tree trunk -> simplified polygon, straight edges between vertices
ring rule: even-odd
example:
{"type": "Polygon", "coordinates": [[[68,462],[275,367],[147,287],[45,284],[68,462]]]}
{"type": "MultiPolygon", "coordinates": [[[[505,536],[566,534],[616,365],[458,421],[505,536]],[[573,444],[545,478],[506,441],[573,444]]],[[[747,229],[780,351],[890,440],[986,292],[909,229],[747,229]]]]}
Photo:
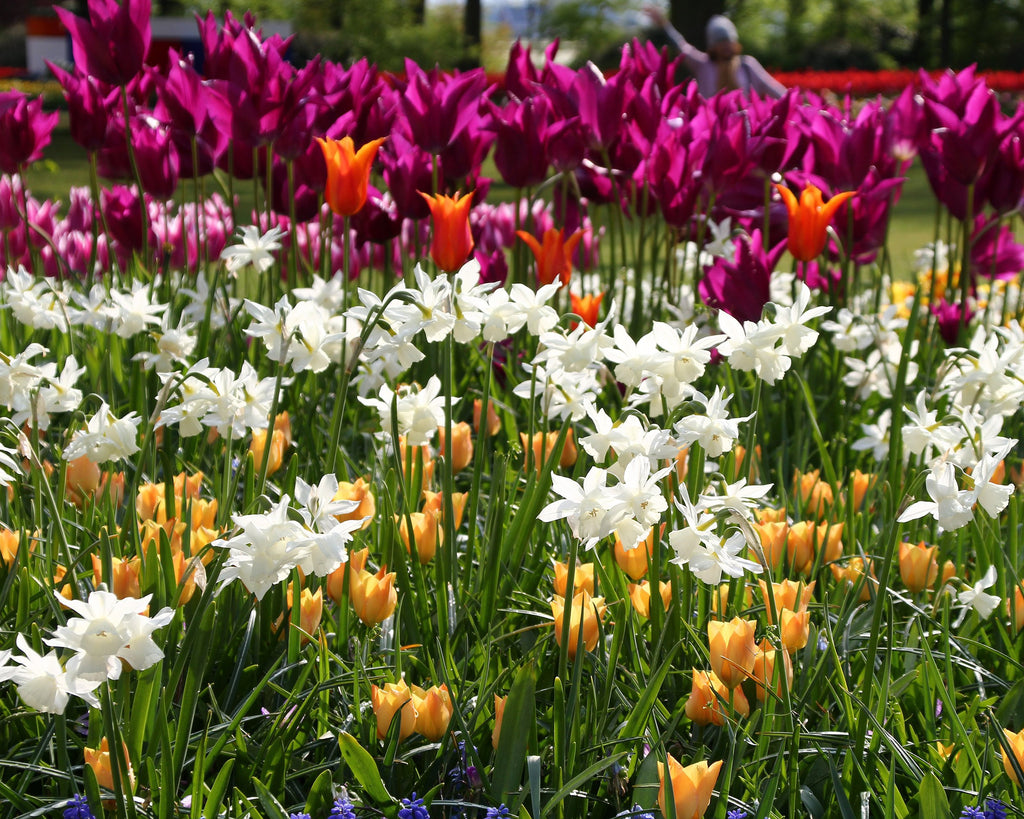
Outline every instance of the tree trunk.
{"type": "Polygon", "coordinates": [[[952,38],[953,40],[952,0],[942,0],[940,10],[940,27],[939,60],[940,65],[952,67],[952,38]]]}
{"type": "Polygon", "coordinates": [[[423,25],[425,22],[425,13],[426,5],[425,0],[410,0],[408,5],[412,15],[413,21],[415,25],[423,25]]]}
{"type": "Polygon", "coordinates": [[[464,26],[464,47],[465,51],[464,60],[478,67],[481,63],[480,48],[482,40],[482,17],[481,0],[465,0],[463,20],[464,26]]]}
{"type": "Polygon", "coordinates": [[[934,17],[935,5],[934,0],[917,0],[917,26],[911,52],[912,61],[919,67],[929,68],[933,67],[933,41],[932,32],[934,28],[934,17]]]}
{"type": "Polygon", "coordinates": [[[725,0],[670,0],[669,18],[673,25],[689,42],[702,49],[706,47],[705,38],[705,27],[709,18],[716,14],[723,14],[725,10],[725,0]]]}

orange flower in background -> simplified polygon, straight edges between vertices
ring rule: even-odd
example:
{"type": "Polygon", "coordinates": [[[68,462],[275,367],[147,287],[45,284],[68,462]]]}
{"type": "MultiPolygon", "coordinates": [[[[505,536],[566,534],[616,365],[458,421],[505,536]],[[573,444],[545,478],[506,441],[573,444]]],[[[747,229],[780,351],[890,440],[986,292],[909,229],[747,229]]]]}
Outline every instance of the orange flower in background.
{"type": "MultiPolygon", "coordinates": [[[[597,324],[598,320],[599,309],[605,294],[603,292],[596,294],[588,294],[580,297],[573,293],[570,294],[571,306],[572,312],[579,316],[588,327],[592,328],[597,324]]],[[[574,322],[572,328],[574,330],[577,324],[574,322]]]]}
{"type": "Polygon", "coordinates": [[[368,485],[363,478],[358,478],[355,482],[341,481],[333,500],[354,500],[359,502],[358,507],[350,512],[334,516],[338,521],[343,522],[352,520],[365,519],[361,528],[365,529],[370,525],[376,510],[375,503],[375,498],[368,485]]]}
{"type": "Polygon", "coordinates": [[[809,515],[821,519],[833,503],[834,497],[831,486],[820,478],[820,470],[804,473],[796,470],[794,475],[793,488],[793,494],[800,499],[801,507],[809,515]]]}
{"type": "MultiPolygon", "coordinates": [[[[290,420],[287,410],[277,415],[271,437],[270,452],[267,463],[267,476],[271,475],[278,471],[282,465],[285,451],[290,447],[292,441],[290,420]]],[[[253,429],[250,451],[253,455],[255,467],[259,469],[263,463],[264,453],[267,437],[267,430],[253,429]]]]}
{"type": "Polygon", "coordinates": [[[1011,619],[1011,625],[1018,633],[1024,630],[1024,591],[1019,583],[1015,587],[1014,597],[1012,602],[1008,599],[1006,604],[1007,612],[1011,619]]]}
{"type": "MultiPolygon", "coordinates": [[[[474,449],[472,438],[472,431],[470,425],[466,422],[459,422],[452,425],[452,473],[458,473],[467,467],[472,461],[474,449]]],[[[445,452],[446,434],[445,427],[441,426],[438,430],[439,439],[438,448],[438,454],[443,456],[445,452]]]]}
{"type": "Polygon", "coordinates": [[[381,687],[373,685],[371,691],[371,699],[374,713],[377,720],[377,735],[379,739],[385,739],[392,721],[396,714],[401,712],[399,734],[399,739],[404,739],[412,734],[416,728],[417,712],[413,699],[412,691],[403,679],[396,683],[388,683],[381,687]]]}
{"type": "Polygon", "coordinates": [[[814,261],[823,251],[826,243],[827,229],[839,207],[853,196],[855,192],[851,191],[836,194],[826,204],[823,199],[821,190],[812,184],[808,184],[801,193],[799,200],[785,185],[774,184],[781,196],[789,214],[789,227],[787,249],[794,258],[806,262],[814,261]]]}
{"type": "MultiPolygon", "coordinates": [[[[141,560],[137,557],[127,560],[111,557],[111,570],[112,578],[107,578],[107,589],[120,599],[141,597],[140,582],[141,560]]],[[[93,580],[94,587],[98,588],[104,580],[103,575],[103,561],[97,554],[92,554],[93,580]]]]}
{"type": "MultiPolygon", "coordinates": [[[[494,403],[489,401],[487,408],[487,417],[486,421],[487,429],[487,433],[491,436],[497,435],[501,428],[501,422],[494,408],[494,403]]],[[[473,418],[473,428],[475,432],[479,434],[481,417],[483,411],[481,399],[474,399],[473,418]]]]}
{"type": "MultiPolygon", "coordinates": [[[[524,450],[529,446],[533,451],[533,464],[535,469],[540,470],[556,446],[559,435],[558,430],[547,433],[541,432],[536,432],[531,440],[526,433],[520,433],[520,437],[524,450]]],[[[575,465],[578,455],[578,451],[575,443],[573,430],[570,429],[565,439],[564,445],[559,458],[559,467],[565,469],[575,465]]]]}
{"type": "Polygon", "coordinates": [[[563,229],[548,228],[543,235],[543,243],[526,231],[516,231],[517,235],[529,246],[536,260],[538,284],[542,286],[552,283],[557,279],[564,285],[569,284],[572,268],[572,256],[583,235],[583,230],[577,230],[566,240],[563,229]]]}
{"type": "Polygon", "coordinates": [[[474,191],[461,198],[459,192],[453,197],[442,195],[431,196],[420,192],[429,205],[432,214],[433,232],[431,247],[431,257],[439,269],[449,273],[458,271],[467,260],[474,246],[469,220],[469,214],[474,191]]]}
{"type": "MultiPolygon", "coordinates": [[[[0,561],[9,567],[13,565],[19,550],[20,540],[20,531],[14,531],[0,526],[0,561]]],[[[35,549],[35,541],[30,541],[29,550],[30,553],[35,549]]]]}
{"type": "MultiPolygon", "coordinates": [[[[667,772],[671,782],[675,819],[701,819],[707,811],[719,773],[723,763],[719,760],[710,765],[703,760],[685,767],[669,754],[667,758],[667,772]]],[[[659,789],[658,804],[663,816],[668,816],[667,808],[666,765],[658,761],[659,789]]]]}
{"type": "MultiPolygon", "coordinates": [[[[636,584],[630,583],[627,588],[630,600],[634,609],[641,617],[646,618],[650,617],[650,604],[651,594],[650,583],[646,580],[636,584]]],[[[671,603],[671,584],[664,581],[659,581],[659,589],[663,610],[667,611],[671,603]]]]}
{"type": "Polygon", "coordinates": [[[325,199],[332,211],[337,215],[350,216],[358,212],[366,202],[369,177],[372,165],[378,150],[386,138],[381,138],[370,141],[356,151],[351,137],[345,136],[340,141],[327,138],[316,138],[322,149],[327,169],[327,183],[325,193],[325,199]]]}
{"type": "MultiPolygon", "coordinates": [[[[653,553],[655,532],[653,526],[646,538],[634,548],[627,551],[616,533],[614,547],[614,556],[617,564],[633,581],[637,581],[648,573],[649,560],[653,553]]],[[[666,524],[662,523],[660,527],[660,533],[664,532],[666,524]]]]}
{"type": "Polygon", "coordinates": [[[411,687],[413,704],[417,714],[414,730],[433,743],[441,740],[445,733],[453,713],[453,706],[446,684],[424,690],[415,685],[411,687]]]}
{"type": "MultiPolygon", "coordinates": [[[[855,587],[861,583],[861,578],[865,576],[864,561],[860,556],[851,558],[844,568],[834,563],[829,566],[837,583],[848,583],[855,587]]],[[[869,560],[867,568],[867,577],[860,590],[859,598],[860,602],[868,602],[871,598],[871,586],[877,586],[878,582],[875,578],[873,572],[873,564],[869,560]]]]}
{"type": "MultiPolygon", "coordinates": [[[[796,612],[801,612],[806,610],[812,598],[816,582],[805,583],[787,580],[783,580],[779,583],[772,583],[773,597],[777,611],[781,612],[785,610],[796,612]]],[[[773,619],[768,597],[767,582],[758,580],[765,603],[766,620],[769,625],[773,625],[773,619]]]]}
{"type": "Polygon", "coordinates": [[[399,527],[399,533],[407,551],[410,555],[414,546],[420,565],[428,564],[436,553],[439,542],[443,540],[443,535],[440,529],[438,516],[429,511],[411,513],[408,518],[404,515],[396,515],[395,520],[399,527]],[[409,521],[412,525],[412,538],[410,539],[408,528],[409,521]]]}
{"type": "MultiPolygon", "coordinates": [[[[302,588],[300,595],[299,627],[302,633],[301,642],[304,645],[310,641],[310,635],[314,634],[318,628],[322,619],[323,603],[323,591],[318,588],[314,594],[307,588],[302,588]]],[[[286,615],[290,624],[293,601],[293,584],[289,584],[286,596],[286,604],[288,611],[279,616],[274,625],[275,631],[279,631],[282,637],[288,632],[281,628],[286,615]]]]}
{"type": "MultiPolygon", "coordinates": [[[[444,500],[442,492],[433,492],[429,490],[423,490],[424,503],[421,511],[425,513],[433,513],[440,523],[444,521],[444,500]]],[[[468,492],[455,492],[451,494],[455,531],[460,528],[468,498],[468,492]]]]}
{"type": "Polygon", "coordinates": [[[916,544],[905,542],[899,543],[899,566],[902,581],[910,593],[918,593],[933,584],[938,575],[938,565],[936,557],[937,546],[929,547],[922,541],[916,544]]]}
{"type": "Polygon", "coordinates": [[[499,742],[504,713],[507,697],[501,697],[494,693],[495,719],[495,725],[492,734],[492,747],[497,749],[499,742]]]}
{"type": "Polygon", "coordinates": [[[99,487],[102,474],[100,466],[84,455],[67,463],[65,472],[66,476],[66,485],[69,497],[75,505],[81,507],[87,497],[94,497],[99,487]]]}
{"type": "Polygon", "coordinates": [[[747,678],[753,666],[756,648],[754,637],[756,622],[737,617],[728,622],[708,621],[707,628],[709,641],[711,665],[715,673],[729,689],[733,689],[747,678]]]}
{"type": "Polygon", "coordinates": [[[776,669],[776,662],[781,655],[788,686],[792,687],[793,677],[793,666],[788,651],[778,652],[766,638],[760,645],[757,651],[752,675],[756,683],[756,697],[759,702],[764,702],[769,691],[779,696],[781,687],[775,682],[776,669]]]}
{"type": "Polygon", "coordinates": [[[769,568],[778,568],[786,552],[790,529],[788,522],[783,521],[769,521],[751,524],[760,538],[763,554],[769,568]]]}
{"type": "Polygon", "coordinates": [[[850,477],[850,482],[852,486],[852,497],[854,509],[859,511],[862,505],[867,492],[875,483],[877,479],[876,475],[869,473],[865,473],[856,468],[850,477]]]}

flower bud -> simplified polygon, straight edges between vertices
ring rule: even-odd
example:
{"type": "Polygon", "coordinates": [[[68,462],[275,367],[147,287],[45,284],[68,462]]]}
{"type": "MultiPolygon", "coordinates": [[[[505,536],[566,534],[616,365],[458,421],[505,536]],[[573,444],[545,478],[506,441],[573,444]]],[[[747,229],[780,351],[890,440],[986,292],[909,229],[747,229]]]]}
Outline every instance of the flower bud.
{"type": "Polygon", "coordinates": [[[393,614],[397,604],[397,590],[394,584],[396,573],[386,573],[386,567],[381,567],[375,575],[362,569],[350,577],[349,595],[356,614],[364,624],[371,626],[381,623],[393,614]]]}
{"type": "Polygon", "coordinates": [[[933,584],[938,574],[938,564],[935,556],[938,546],[929,547],[922,541],[914,545],[903,541],[899,545],[899,565],[901,578],[908,591],[917,594],[933,584]]]}
{"type": "MultiPolygon", "coordinates": [[[[633,607],[641,617],[648,618],[650,610],[650,584],[647,580],[636,584],[628,584],[628,593],[633,607]]],[[[663,609],[667,611],[671,603],[671,585],[664,581],[659,581],[659,588],[663,609]]]]}
{"type": "Polygon", "coordinates": [[[415,731],[431,742],[437,742],[444,736],[453,713],[453,706],[446,684],[425,690],[415,686],[411,687],[413,702],[417,714],[415,725],[415,731]]]}
{"type": "Polygon", "coordinates": [[[717,676],[730,689],[734,689],[748,677],[753,665],[756,647],[754,639],[755,622],[737,617],[727,622],[709,621],[707,625],[712,668],[717,676]]]}
{"type": "Polygon", "coordinates": [[[685,715],[697,724],[723,726],[725,722],[725,714],[723,710],[731,701],[734,713],[746,718],[750,712],[749,704],[741,687],[736,687],[730,691],[713,671],[699,671],[693,668],[693,682],[690,696],[685,704],[685,715]]]}
{"type": "MultiPolygon", "coordinates": [[[[474,450],[470,425],[464,421],[452,425],[452,451],[451,455],[452,461],[451,467],[454,474],[463,470],[471,463],[474,450]]],[[[443,455],[445,451],[446,432],[444,427],[438,427],[439,439],[439,454],[443,455]]]]}
{"type": "MultiPolygon", "coordinates": [[[[581,563],[577,562],[574,571],[574,595],[581,590],[585,590],[592,596],[595,590],[594,575],[595,568],[593,563],[581,563]]],[[[561,597],[565,596],[568,577],[568,564],[557,561],[553,561],[554,571],[553,587],[556,594],[561,597]]]]}
{"type": "MultiPolygon", "coordinates": [[[[581,634],[583,646],[586,651],[592,651],[596,646],[599,634],[599,625],[607,608],[602,597],[593,597],[584,589],[576,593],[571,604],[567,654],[570,661],[575,659],[581,634]]],[[[565,602],[563,597],[555,596],[551,601],[556,641],[561,648],[565,602]]]]}
{"type": "Polygon", "coordinates": [[[395,519],[399,527],[399,533],[407,552],[411,554],[414,545],[417,557],[421,565],[426,565],[434,557],[439,543],[443,538],[436,514],[429,512],[414,512],[409,514],[408,518],[404,515],[396,515],[395,519]],[[412,534],[411,543],[408,527],[410,521],[412,525],[412,534]]]}
{"type": "MultiPolygon", "coordinates": [[[[703,760],[685,767],[669,754],[667,758],[668,766],[667,772],[670,779],[676,819],[701,819],[707,811],[719,773],[723,763],[719,760],[710,765],[703,760]]],[[[659,787],[658,804],[663,816],[668,816],[667,805],[666,771],[664,763],[658,762],[659,787]]]]}
{"type": "MultiPolygon", "coordinates": [[[[501,422],[494,408],[493,402],[488,402],[487,413],[487,431],[488,435],[493,436],[497,435],[501,428],[501,422]]],[[[482,409],[482,399],[474,399],[473,424],[474,431],[479,434],[482,409]]]]}
{"type": "Polygon", "coordinates": [[[361,529],[368,528],[375,514],[375,498],[363,478],[359,478],[353,483],[345,481],[339,482],[338,490],[332,500],[354,500],[359,502],[358,507],[351,512],[335,515],[336,519],[342,522],[364,519],[361,529]]]}
{"type": "Polygon", "coordinates": [[[371,691],[371,699],[374,713],[377,720],[377,735],[380,740],[385,739],[392,721],[396,714],[401,712],[399,734],[399,739],[405,739],[415,731],[417,714],[411,691],[403,679],[396,683],[388,683],[381,687],[373,685],[371,691]]]}

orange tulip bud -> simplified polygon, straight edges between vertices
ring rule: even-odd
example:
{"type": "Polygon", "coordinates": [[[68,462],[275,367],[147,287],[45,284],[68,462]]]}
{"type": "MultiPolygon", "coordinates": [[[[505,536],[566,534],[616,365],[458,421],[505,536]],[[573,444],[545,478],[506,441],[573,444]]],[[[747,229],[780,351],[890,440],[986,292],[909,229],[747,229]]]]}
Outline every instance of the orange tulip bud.
{"type": "Polygon", "coordinates": [[[82,506],[86,498],[94,498],[99,487],[102,474],[100,466],[84,455],[67,463],[65,473],[68,496],[76,506],[82,506]]]}
{"type": "MultiPolygon", "coordinates": [[[[634,582],[647,575],[650,558],[653,554],[654,544],[654,528],[652,527],[648,535],[636,548],[629,550],[625,549],[618,535],[615,536],[614,551],[615,559],[618,565],[634,582]]],[[[665,523],[660,526],[660,532],[664,533],[665,523]]]]}
{"type": "Polygon", "coordinates": [[[727,707],[731,700],[734,713],[746,718],[750,711],[749,703],[741,687],[737,686],[730,691],[713,671],[699,671],[693,668],[693,680],[691,692],[684,707],[686,716],[698,725],[714,724],[722,727],[725,723],[725,713],[722,706],[727,707]]]}
{"type": "Polygon", "coordinates": [[[499,743],[502,724],[505,707],[507,701],[507,697],[500,697],[496,694],[494,695],[495,717],[495,725],[492,734],[492,747],[496,749],[499,743]]]}
{"type": "Polygon", "coordinates": [[[396,683],[388,683],[381,687],[373,685],[371,691],[371,700],[377,723],[377,735],[380,740],[385,739],[395,714],[401,713],[400,720],[399,739],[405,739],[413,733],[416,727],[417,712],[413,699],[412,692],[403,679],[396,683]]]}
{"type": "MultiPolygon", "coordinates": [[[[782,583],[772,583],[772,589],[775,606],[777,611],[789,610],[795,612],[805,611],[811,601],[816,581],[807,584],[783,579],[782,583]]],[[[769,603],[767,584],[763,581],[759,581],[765,605],[767,624],[772,625],[774,621],[769,603]]]]}
{"type": "MultiPolygon", "coordinates": [[[[490,436],[496,436],[501,428],[501,422],[494,408],[493,402],[488,402],[487,411],[487,431],[490,436]]],[[[473,430],[479,434],[482,409],[482,399],[474,399],[473,424],[473,430]]]]}
{"type": "Polygon", "coordinates": [[[456,272],[464,265],[473,249],[474,245],[470,227],[469,214],[474,192],[460,198],[459,192],[453,197],[442,195],[431,196],[420,192],[430,207],[433,225],[433,235],[431,247],[431,256],[437,267],[446,272],[456,272]]]}
{"type": "MultiPolygon", "coordinates": [[[[580,590],[573,598],[571,605],[567,655],[570,660],[575,659],[581,633],[583,646],[586,651],[592,651],[596,646],[599,634],[599,624],[607,608],[602,597],[593,597],[585,590],[580,590]]],[[[561,647],[565,601],[563,597],[555,596],[551,601],[556,641],[561,647]]]]}
{"type": "MultiPolygon", "coordinates": [[[[103,737],[98,748],[84,748],[85,762],[93,769],[98,785],[113,792],[114,786],[108,739],[103,737]]],[[[130,792],[134,792],[136,782],[134,772],[129,759],[127,746],[124,746],[124,759],[128,761],[128,771],[120,770],[122,789],[126,783],[130,792]],[[128,782],[124,781],[126,775],[128,782]]]]}
{"type": "Polygon", "coordinates": [[[780,521],[770,521],[752,524],[752,527],[759,536],[765,560],[768,564],[767,568],[778,568],[782,563],[787,549],[787,545],[790,534],[790,526],[786,520],[780,521]]]}
{"type": "Polygon", "coordinates": [[[395,520],[399,527],[399,533],[407,552],[411,554],[411,548],[415,547],[417,557],[421,565],[429,563],[436,553],[438,544],[443,540],[443,535],[440,529],[437,516],[432,512],[412,512],[408,517],[404,515],[396,515],[395,520]],[[412,533],[411,544],[408,528],[410,520],[412,525],[412,533]]]}
{"type": "MultiPolygon", "coordinates": [[[[1019,767],[1024,768],[1024,730],[1015,733],[1004,728],[1003,730],[1007,741],[1011,748],[1019,767]]],[[[1021,785],[1013,766],[1008,756],[1004,753],[1002,757],[1003,765],[1008,777],[1017,785],[1021,785]]]]}
{"type": "Polygon", "coordinates": [[[801,507],[807,515],[820,520],[831,508],[834,498],[831,486],[820,478],[820,470],[815,470],[806,474],[796,471],[794,478],[793,493],[800,501],[801,507]]]}
{"type": "MultiPolygon", "coordinates": [[[[300,595],[299,627],[302,633],[301,638],[301,644],[306,645],[319,627],[322,618],[323,604],[323,595],[322,590],[318,588],[314,594],[307,588],[302,588],[300,595]]],[[[274,625],[275,630],[280,632],[282,638],[287,632],[283,627],[285,615],[291,620],[290,612],[294,604],[293,588],[294,583],[288,585],[286,596],[286,605],[288,612],[280,615],[274,625]]]]}
{"type": "Polygon", "coordinates": [[[444,736],[453,713],[453,705],[446,685],[442,684],[425,690],[415,686],[411,687],[413,702],[417,714],[415,725],[415,731],[431,742],[437,742],[444,736]]]}
{"type": "Polygon", "coordinates": [[[814,261],[825,249],[827,229],[839,207],[855,194],[851,191],[836,194],[826,204],[823,199],[821,190],[812,184],[807,184],[798,199],[785,185],[774,184],[781,196],[789,214],[789,228],[787,249],[794,258],[806,262],[814,261]]]}
{"type": "MultiPolygon", "coordinates": [[[[644,618],[648,618],[650,614],[650,602],[651,594],[649,581],[642,581],[636,584],[628,583],[628,593],[632,604],[637,613],[644,618]]],[[[671,603],[671,585],[664,581],[659,581],[659,588],[663,609],[667,611],[671,603]]]]}
{"type": "MultiPolygon", "coordinates": [[[[595,568],[593,563],[581,563],[577,562],[574,571],[574,595],[581,590],[586,590],[590,595],[594,595],[595,587],[594,578],[595,568]]],[[[554,578],[553,585],[555,593],[561,597],[565,597],[568,577],[568,564],[554,560],[553,564],[554,568],[554,578]]]]}
{"type": "MultiPolygon", "coordinates": [[[[776,663],[780,655],[774,648],[768,640],[763,640],[757,651],[752,675],[756,683],[756,697],[759,702],[764,702],[767,697],[769,691],[779,697],[781,686],[776,684],[776,663]]],[[[781,651],[783,670],[786,676],[788,686],[792,687],[793,677],[793,666],[788,651],[781,651]]]]}
{"type": "Polygon", "coordinates": [[[1017,634],[1024,629],[1024,591],[1019,583],[1015,587],[1015,591],[1013,601],[1007,600],[1007,612],[1010,617],[1012,626],[1017,634]]]}
{"type": "MultiPolygon", "coordinates": [[[[844,582],[857,586],[865,575],[864,560],[860,557],[851,557],[845,567],[833,563],[830,568],[837,583],[844,582]]],[[[859,598],[862,603],[870,600],[872,587],[877,587],[877,581],[873,574],[872,565],[869,560],[867,571],[867,577],[861,588],[859,598]]]]}
{"type": "Polygon", "coordinates": [[[852,494],[853,508],[859,511],[863,504],[864,499],[868,490],[874,485],[877,479],[876,475],[869,473],[865,473],[856,468],[850,477],[850,482],[852,486],[852,494]]]}
{"type": "Polygon", "coordinates": [[[327,171],[327,181],[325,193],[325,199],[332,211],[337,215],[350,216],[360,211],[366,202],[369,178],[373,162],[380,146],[386,139],[381,138],[370,141],[356,151],[351,137],[346,136],[339,140],[316,138],[323,152],[327,171]]]}
{"type": "Polygon", "coordinates": [[[386,567],[381,567],[375,575],[361,569],[350,577],[349,595],[356,614],[364,624],[372,626],[381,623],[393,614],[397,604],[397,590],[394,584],[396,573],[386,573],[386,567]]]}
{"type": "MultiPolygon", "coordinates": [[[[431,512],[439,521],[443,521],[444,506],[442,493],[423,490],[424,502],[421,512],[431,512]]],[[[454,519],[454,529],[458,530],[461,525],[468,499],[468,493],[464,492],[460,493],[452,493],[452,503],[454,519]]]]}
{"type": "MultiPolygon", "coordinates": [[[[704,760],[684,767],[672,755],[667,755],[668,768],[667,772],[670,779],[676,819],[701,819],[707,811],[722,764],[721,760],[715,762],[710,765],[704,760]]],[[[666,771],[664,763],[658,762],[659,788],[658,804],[663,816],[668,816],[667,805],[666,771]]]]}
{"type": "Polygon", "coordinates": [[[756,622],[737,617],[727,622],[709,621],[707,625],[712,668],[717,676],[730,689],[735,688],[749,676],[754,660],[756,645],[754,638],[756,622]]]}
{"type": "MultiPolygon", "coordinates": [[[[111,562],[112,578],[108,578],[107,589],[120,599],[141,597],[140,586],[141,559],[137,557],[127,561],[113,556],[111,562]]],[[[103,562],[99,556],[94,553],[92,557],[94,587],[98,588],[104,579],[102,570],[103,562]]]]}
{"type": "MultiPolygon", "coordinates": [[[[556,430],[548,433],[539,432],[535,433],[532,439],[525,433],[520,433],[520,437],[524,450],[528,447],[532,448],[534,468],[539,471],[544,465],[553,452],[558,440],[559,434],[556,430]]],[[[578,456],[578,452],[574,439],[573,431],[570,429],[567,434],[559,458],[559,467],[563,469],[570,468],[575,465],[578,456]]]]}
{"type": "MultiPolygon", "coordinates": [[[[570,294],[571,309],[587,326],[591,328],[595,327],[598,322],[599,310],[605,294],[602,292],[595,295],[591,294],[580,297],[573,293],[570,294]]],[[[572,329],[575,329],[577,323],[573,322],[572,329]]]]}
{"type": "Polygon", "coordinates": [[[929,547],[922,541],[914,545],[903,541],[899,545],[899,566],[902,581],[910,593],[918,593],[933,584],[938,574],[938,564],[935,556],[938,546],[929,547]]]}
{"type": "Polygon", "coordinates": [[[339,482],[339,486],[333,500],[352,500],[359,501],[359,506],[351,512],[335,515],[336,519],[342,522],[361,519],[365,519],[361,528],[365,529],[369,526],[375,514],[375,498],[363,478],[359,478],[353,483],[345,481],[339,482]]]}
{"type": "MultiPolygon", "coordinates": [[[[20,547],[20,531],[14,531],[0,526],[0,559],[7,567],[11,567],[14,563],[20,547]]],[[[29,545],[29,553],[33,552],[35,548],[35,540],[31,539],[29,545]]]]}
{"type": "MultiPolygon", "coordinates": [[[[458,473],[467,467],[472,461],[474,448],[471,433],[471,426],[465,422],[459,422],[452,425],[452,473],[458,473]]],[[[444,455],[446,433],[444,427],[438,427],[439,437],[438,451],[440,455],[444,455]]]]}

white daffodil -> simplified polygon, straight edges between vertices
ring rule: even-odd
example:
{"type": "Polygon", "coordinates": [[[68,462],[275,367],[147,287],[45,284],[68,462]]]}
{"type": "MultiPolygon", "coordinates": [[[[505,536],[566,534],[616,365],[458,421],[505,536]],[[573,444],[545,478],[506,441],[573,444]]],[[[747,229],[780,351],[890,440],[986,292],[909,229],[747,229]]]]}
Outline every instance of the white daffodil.
{"type": "Polygon", "coordinates": [[[284,236],[284,231],[278,227],[272,228],[261,236],[259,226],[247,226],[239,229],[241,242],[224,249],[220,257],[224,262],[228,272],[234,275],[247,266],[253,266],[259,274],[269,269],[275,262],[274,252],[281,249],[280,239],[284,236]]]}

